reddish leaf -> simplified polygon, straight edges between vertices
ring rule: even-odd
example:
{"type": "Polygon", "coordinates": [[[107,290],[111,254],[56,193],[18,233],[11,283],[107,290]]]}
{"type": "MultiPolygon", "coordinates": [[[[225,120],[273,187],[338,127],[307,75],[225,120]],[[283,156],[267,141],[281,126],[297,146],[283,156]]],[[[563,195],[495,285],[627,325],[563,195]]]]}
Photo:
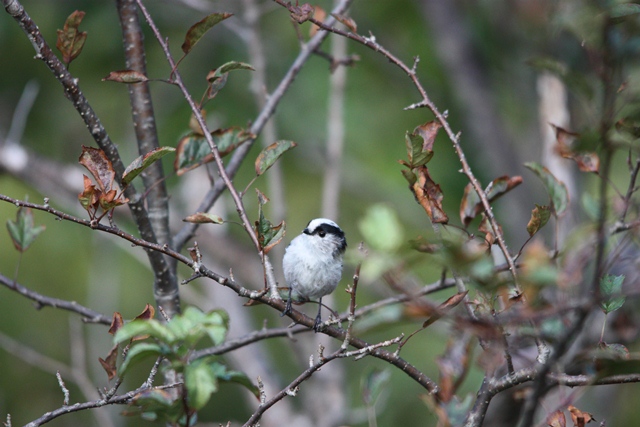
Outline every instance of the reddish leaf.
{"type": "Polygon", "coordinates": [[[348,28],[351,32],[356,33],[357,33],[357,25],[353,19],[349,17],[342,15],[332,13],[331,15],[337,20],[348,28]]]}
{"type": "Polygon", "coordinates": [[[563,412],[559,410],[557,410],[549,415],[547,419],[547,425],[551,427],[566,427],[566,420],[565,416],[563,412]]]}
{"type": "Polygon", "coordinates": [[[446,300],[445,302],[441,303],[433,313],[430,318],[423,323],[422,327],[425,328],[432,324],[462,302],[467,295],[468,291],[467,291],[457,293],[446,300]]]}
{"type": "Polygon", "coordinates": [[[184,222],[194,223],[198,224],[207,223],[221,224],[225,222],[221,217],[216,215],[204,212],[197,212],[196,214],[190,215],[183,219],[184,222]]]}
{"type": "Polygon", "coordinates": [[[542,228],[547,223],[550,218],[551,210],[549,206],[542,206],[536,204],[534,209],[532,210],[531,217],[527,225],[527,230],[530,236],[532,236],[538,232],[540,228],[542,228]]]}
{"type": "Polygon", "coordinates": [[[113,189],[105,193],[101,193],[99,199],[99,204],[105,212],[115,208],[116,207],[128,203],[129,199],[123,197],[122,195],[118,196],[117,190],[113,189]]]}
{"type": "Polygon", "coordinates": [[[118,352],[118,347],[116,344],[109,352],[106,359],[98,358],[99,362],[102,366],[108,376],[109,381],[116,377],[117,373],[117,369],[116,365],[118,352]]]}
{"type": "Polygon", "coordinates": [[[82,146],[82,152],[78,162],[83,165],[93,176],[96,181],[99,188],[102,192],[107,192],[111,190],[114,178],[115,178],[115,172],[110,161],[102,150],[91,147],[82,146]]]}
{"type": "Polygon", "coordinates": [[[314,8],[308,3],[298,6],[291,6],[290,11],[290,15],[292,20],[293,20],[299,24],[301,24],[305,22],[312,16],[314,12],[314,8]]]}
{"type": "Polygon", "coordinates": [[[98,206],[98,201],[101,194],[101,191],[97,189],[93,183],[90,178],[83,174],[84,184],[84,188],[83,192],[79,193],[78,198],[81,204],[87,212],[95,211],[98,206]]]}
{"type": "Polygon", "coordinates": [[[208,31],[214,26],[224,20],[234,15],[230,13],[214,13],[209,15],[189,28],[185,36],[185,39],[181,47],[185,55],[189,53],[195,45],[204,35],[208,31]]]}
{"type": "Polygon", "coordinates": [[[63,30],[57,30],[58,39],[57,37],[56,46],[63,56],[63,60],[67,65],[77,57],[81,52],[87,37],[87,33],[79,31],[78,28],[85,15],[85,12],[76,10],[67,18],[63,27],[63,30]]]}
{"type": "Polygon", "coordinates": [[[122,70],[118,71],[113,71],[108,74],[102,81],[111,81],[129,84],[136,83],[145,82],[149,80],[146,75],[140,72],[133,70],[122,70]]]}
{"type": "Polygon", "coordinates": [[[411,188],[417,201],[425,210],[433,223],[448,223],[448,218],[442,207],[443,194],[439,185],[432,180],[426,166],[422,166],[416,169],[418,178],[411,188]]]}
{"type": "Polygon", "coordinates": [[[580,135],[552,124],[550,125],[555,129],[557,145],[556,144],[555,151],[562,157],[572,160],[576,162],[580,171],[594,173],[598,173],[599,169],[599,158],[597,154],[592,152],[586,152],[582,153],[573,151],[571,147],[573,140],[580,135]]]}
{"type": "Polygon", "coordinates": [[[596,421],[590,413],[582,411],[572,405],[568,405],[567,409],[570,413],[573,422],[575,427],[584,427],[588,423],[592,421],[596,421]]]}
{"type": "Polygon", "coordinates": [[[114,312],[110,328],[108,331],[109,334],[114,335],[124,324],[124,322],[122,316],[119,312],[114,312]]]}
{"type": "Polygon", "coordinates": [[[144,310],[143,311],[140,315],[136,316],[135,320],[139,319],[146,320],[153,319],[155,315],[155,310],[153,306],[147,303],[144,310]]]}
{"type": "Polygon", "coordinates": [[[575,154],[572,158],[577,164],[580,171],[594,173],[599,173],[599,156],[595,153],[582,153],[580,154],[575,154]]]}

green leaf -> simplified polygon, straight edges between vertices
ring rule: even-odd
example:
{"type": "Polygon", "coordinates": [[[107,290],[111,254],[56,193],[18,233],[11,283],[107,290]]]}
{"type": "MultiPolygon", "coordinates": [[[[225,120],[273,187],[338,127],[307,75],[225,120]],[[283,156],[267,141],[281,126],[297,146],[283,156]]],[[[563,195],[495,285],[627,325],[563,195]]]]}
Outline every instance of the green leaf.
{"type": "Polygon", "coordinates": [[[280,140],[270,145],[261,151],[255,162],[255,166],[256,174],[259,176],[265,172],[287,151],[297,146],[296,142],[285,140],[280,140]]]}
{"type": "Polygon", "coordinates": [[[123,376],[130,367],[151,356],[157,357],[163,355],[165,353],[160,345],[156,343],[144,342],[138,342],[133,344],[127,353],[126,357],[121,365],[119,369],[119,375],[123,376]]]}
{"type": "Polygon", "coordinates": [[[159,147],[135,159],[126,169],[122,177],[122,184],[126,186],[136,177],[152,164],[166,155],[171,152],[175,152],[177,150],[172,147],[159,147]]]}
{"type": "Polygon", "coordinates": [[[600,289],[603,299],[601,303],[601,307],[604,313],[608,314],[622,307],[626,299],[626,296],[622,295],[622,287],[625,277],[624,275],[620,275],[616,276],[608,274],[601,278],[600,285],[600,289]]]}
{"type": "Polygon", "coordinates": [[[229,316],[227,312],[223,310],[214,310],[204,314],[203,322],[206,332],[211,339],[214,345],[219,345],[223,343],[226,338],[229,326],[229,316]]]}
{"type": "Polygon", "coordinates": [[[34,225],[33,215],[30,208],[20,207],[17,212],[15,221],[7,220],[7,228],[15,248],[23,254],[36,239],[41,232],[45,230],[45,226],[41,225],[36,227],[34,225]]]}
{"type": "Polygon", "coordinates": [[[189,133],[189,134],[181,138],[176,149],[176,155],[174,163],[174,169],[179,177],[188,171],[213,160],[213,156],[210,148],[205,138],[201,135],[194,133],[189,133]]]}
{"type": "Polygon", "coordinates": [[[197,360],[186,366],[184,371],[185,383],[187,391],[188,401],[189,407],[196,410],[203,408],[208,402],[212,394],[218,390],[218,383],[217,378],[206,360],[197,360]]]}
{"type": "Polygon", "coordinates": [[[546,168],[534,162],[528,162],[523,165],[536,174],[542,181],[551,199],[553,209],[557,216],[561,216],[566,211],[569,201],[569,195],[566,186],[560,181],[546,168]]]}
{"type": "Polygon", "coordinates": [[[185,36],[185,39],[181,47],[185,55],[189,53],[198,41],[214,26],[224,20],[234,15],[230,13],[214,13],[209,15],[189,28],[185,36]]]}
{"type": "Polygon", "coordinates": [[[249,64],[241,62],[232,61],[226,63],[222,65],[216,69],[209,72],[206,78],[209,83],[213,83],[217,79],[222,77],[229,72],[235,70],[248,70],[255,71],[255,69],[249,64]]]}
{"type": "Polygon", "coordinates": [[[407,131],[405,135],[405,140],[409,162],[409,168],[412,169],[417,167],[426,165],[430,161],[434,154],[431,149],[423,150],[423,145],[425,141],[424,137],[422,135],[415,133],[411,133],[407,131]]]}
{"type": "Polygon", "coordinates": [[[373,205],[367,209],[366,214],[358,224],[358,227],[366,243],[376,250],[383,252],[394,252],[398,250],[404,241],[403,230],[396,213],[390,206],[381,203],[373,205]]]}
{"type": "Polygon", "coordinates": [[[141,319],[136,319],[122,326],[117,332],[114,337],[114,343],[117,344],[128,341],[136,337],[145,336],[150,336],[168,345],[173,344],[176,340],[175,335],[169,330],[167,326],[154,319],[145,320],[141,319]]]}
{"type": "Polygon", "coordinates": [[[219,363],[214,362],[209,365],[215,376],[221,381],[239,384],[243,386],[249,390],[256,398],[260,399],[260,393],[259,389],[248,377],[245,373],[239,371],[229,370],[226,366],[219,363]]]}
{"type": "Polygon", "coordinates": [[[262,206],[270,200],[256,188],[259,204],[258,209],[259,219],[256,223],[256,230],[260,246],[264,252],[266,254],[282,240],[286,231],[286,225],[284,221],[275,226],[265,217],[262,206]]]}
{"type": "Polygon", "coordinates": [[[387,386],[391,377],[391,372],[387,369],[381,370],[377,368],[370,368],[362,378],[361,382],[362,396],[364,401],[367,406],[372,406],[375,404],[379,397],[387,386]]]}
{"type": "Polygon", "coordinates": [[[532,210],[531,217],[527,225],[527,230],[530,236],[532,236],[538,232],[548,221],[550,218],[551,212],[549,206],[543,206],[535,204],[536,207],[532,210]]]}
{"type": "Polygon", "coordinates": [[[635,3],[623,3],[621,4],[617,4],[611,7],[609,14],[611,18],[624,18],[633,15],[640,14],[640,5],[635,3]]]}
{"type": "Polygon", "coordinates": [[[212,132],[211,133],[213,140],[216,145],[221,156],[224,156],[232,152],[235,148],[248,141],[256,138],[256,136],[250,132],[242,128],[236,127],[232,127],[225,129],[219,129],[212,132]]]}

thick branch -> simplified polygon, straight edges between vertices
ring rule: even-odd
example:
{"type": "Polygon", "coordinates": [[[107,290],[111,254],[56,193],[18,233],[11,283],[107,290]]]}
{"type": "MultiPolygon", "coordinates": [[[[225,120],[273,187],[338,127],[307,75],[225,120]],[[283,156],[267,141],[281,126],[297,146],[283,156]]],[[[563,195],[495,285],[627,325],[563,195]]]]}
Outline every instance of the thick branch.
{"type": "MultiPolygon", "coordinates": [[[[15,20],[31,42],[36,52],[36,58],[43,60],[46,65],[64,88],[65,95],[71,102],[82,118],[92,136],[98,145],[105,153],[113,165],[119,183],[125,169],[116,146],[110,139],[100,120],[85,97],[77,83],[64,65],[55,55],[45,40],[36,24],[32,20],[18,0],[2,0],[4,8],[15,20]]],[[[153,252],[147,252],[151,264],[156,277],[156,285],[160,287],[162,295],[159,302],[165,309],[170,306],[179,307],[178,290],[171,287],[171,271],[163,256],[153,252]]],[[[125,196],[130,199],[129,206],[141,236],[146,241],[155,242],[156,238],[141,196],[131,184],[124,189],[125,196]]]]}

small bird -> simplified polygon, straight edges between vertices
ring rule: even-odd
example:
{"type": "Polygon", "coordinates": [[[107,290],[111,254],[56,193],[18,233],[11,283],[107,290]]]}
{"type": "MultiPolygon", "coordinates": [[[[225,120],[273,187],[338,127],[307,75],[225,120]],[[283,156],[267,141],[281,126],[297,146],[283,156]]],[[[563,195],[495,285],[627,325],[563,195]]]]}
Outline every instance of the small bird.
{"type": "Polygon", "coordinates": [[[320,329],[321,319],[322,297],[329,294],[335,290],[342,276],[343,266],[343,255],[347,246],[345,235],[341,228],[334,222],[325,218],[318,218],[310,221],[301,234],[293,239],[287,248],[283,260],[283,267],[285,280],[289,288],[288,299],[282,315],[290,314],[292,299],[302,302],[318,299],[319,307],[313,328],[317,333],[320,329]]]}

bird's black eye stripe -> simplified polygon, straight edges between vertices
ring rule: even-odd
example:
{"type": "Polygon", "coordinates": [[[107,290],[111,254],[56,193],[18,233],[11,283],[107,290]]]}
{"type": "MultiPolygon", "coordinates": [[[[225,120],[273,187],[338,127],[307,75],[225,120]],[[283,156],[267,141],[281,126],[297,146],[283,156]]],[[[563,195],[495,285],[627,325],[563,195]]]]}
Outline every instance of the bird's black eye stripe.
{"type": "Polygon", "coordinates": [[[332,234],[338,237],[343,238],[345,233],[339,228],[329,224],[321,224],[309,234],[313,235],[317,234],[321,237],[325,237],[328,234],[332,234]]]}

